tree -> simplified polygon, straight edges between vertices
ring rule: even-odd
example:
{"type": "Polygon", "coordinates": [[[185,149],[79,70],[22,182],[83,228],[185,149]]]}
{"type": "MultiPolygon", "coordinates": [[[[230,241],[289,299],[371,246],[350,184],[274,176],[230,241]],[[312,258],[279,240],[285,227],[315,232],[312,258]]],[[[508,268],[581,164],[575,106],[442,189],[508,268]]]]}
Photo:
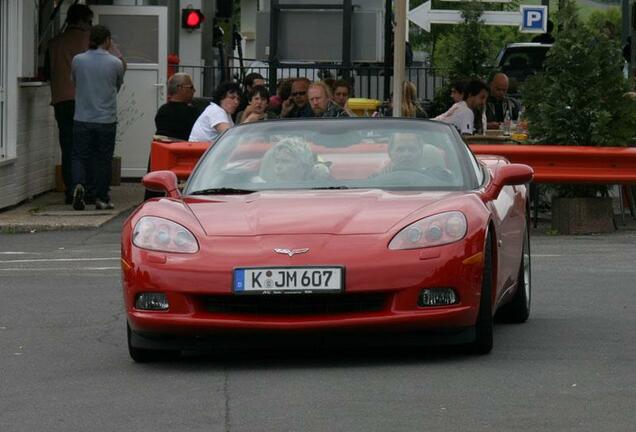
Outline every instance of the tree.
{"type": "MultiPolygon", "coordinates": [[[[634,136],[636,121],[636,103],[626,96],[629,86],[622,72],[623,62],[618,42],[606,33],[596,31],[580,21],[573,0],[565,0],[558,16],[559,28],[555,43],[548,53],[545,64],[545,71],[529,79],[523,90],[523,98],[529,122],[530,135],[539,143],[561,145],[598,146],[626,146],[634,136]]],[[[561,195],[578,196],[593,196],[598,188],[577,187],[558,190],[561,195]]]]}

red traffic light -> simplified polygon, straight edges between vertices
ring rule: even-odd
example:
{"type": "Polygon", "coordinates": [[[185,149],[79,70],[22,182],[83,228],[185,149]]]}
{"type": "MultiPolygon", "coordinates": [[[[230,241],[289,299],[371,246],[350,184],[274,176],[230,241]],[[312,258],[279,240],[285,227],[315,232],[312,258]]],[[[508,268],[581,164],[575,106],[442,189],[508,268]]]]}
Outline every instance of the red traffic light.
{"type": "Polygon", "coordinates": [[[182,28],[190,30],[196,29],[200,28],[201,24],[204,20],[204,16],[199,9],[186,8],[182,10],[182,28]]]}

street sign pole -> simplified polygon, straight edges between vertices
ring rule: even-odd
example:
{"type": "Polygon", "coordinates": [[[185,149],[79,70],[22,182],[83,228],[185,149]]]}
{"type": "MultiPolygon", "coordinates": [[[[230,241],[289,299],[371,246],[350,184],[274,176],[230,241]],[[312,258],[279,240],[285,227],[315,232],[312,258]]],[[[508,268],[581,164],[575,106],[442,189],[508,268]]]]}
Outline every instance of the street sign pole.
{"type": "Polygon", "coordinates": [[[396,24],[396,29],[394,39],[393,67],[394,71],[393,92],[393,117],[401,117],[402,91],[405,73],[405,54],[406,32],[406,0],[395,0],[396,24]]]}

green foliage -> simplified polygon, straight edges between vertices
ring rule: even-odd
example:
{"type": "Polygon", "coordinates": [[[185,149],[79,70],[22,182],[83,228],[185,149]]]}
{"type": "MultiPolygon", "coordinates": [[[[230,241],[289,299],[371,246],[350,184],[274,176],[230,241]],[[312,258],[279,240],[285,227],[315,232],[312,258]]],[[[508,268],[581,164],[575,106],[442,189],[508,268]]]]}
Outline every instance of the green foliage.
{"type": "Polygon", "coordinates": [[[587,25],[592,31],[599,32],[605,32],[607,36],[620,42],[621,38],[622,16],[620,7],[610,7],[604,10],[599,9],[592,11],[586,20],[587,25]]]}
{"type": "MultiPolygon", "coordinates": [[[[523,90],[523,97],[529,122],[530,136],[538,143],[561,145],[600,146],[625,146],[633,138],[636,127],[636,104],[624,95],[628,90],[628,83],[623,76],[621,52],[617,40],[608,38],[607,34],[592,29],[579,20],[573,0],[566,0],[557,17],[563,28],[555,36],[556,42],[548,53],[544,72],[529,79],[523,90]]],[[[561,196],[594,196],[599,189],[581,187],[558,191],[561,196]]]]}

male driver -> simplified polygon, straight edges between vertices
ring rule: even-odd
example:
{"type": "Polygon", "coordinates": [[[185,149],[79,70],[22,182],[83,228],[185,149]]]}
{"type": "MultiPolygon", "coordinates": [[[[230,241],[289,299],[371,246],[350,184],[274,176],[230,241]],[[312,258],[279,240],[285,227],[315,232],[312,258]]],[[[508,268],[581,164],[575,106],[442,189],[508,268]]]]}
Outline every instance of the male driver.
{"type": "Polygon", "coordinates": [[[500,124],[504,121],[507,111],[510,111],[510,119],[518,119],[519,105],[515,100],[506,96],[509,86],[509,81],[507,76],[503,73],[496,73],[490,84],[490,94],[487,101],[486,110],[487,123],[488,129],[498,129],[500,124]]]}
{"type": "MultiPolygon", "coordinates": [[[[389,147],[390,164],[385,168],[384,172],[399,171],[414,171],[423,172],[428,169],[435,168],[437,169],[429,172],[440,175],[439,168],[445,168],[445,164],[443,156],[439,149],[432,145],[423,143],[417,134],[409,132],[397,132],[392,138],[389,147]]],[[[445,178],[448,176],[448,171],[444,169],[441,175],[445,178]]]]}
{"type": "Polygon", "coordinates": [[[314,117],[330,118],[343,117],[349,117],[345,110],[331,100],[330,90],[325,83],[319,81],[310,85],[308,89],[308,98],[314,117]]]}
{"type": "Polygon", "coordinates": [[[193,126],[200,114],[199,110],[191,104],[195,93],[195,89],[191,77],[186,73],[175,73],[168,81],[167,86],[168,102],[160,107],[155,117],[156,134],[187,141],[190,135],[193,126]]]}
{"type": "Polygon", "coordinates": [[[107,26],[97,25],[91,29],[89,47],[87,51],[74,57],[71,70],[76,92],[76,101],[73,136],[74,144],[72,162],[73,192],[73,209],[82,211],[85,207],[85,186],[90,192],[94,179],[95,205],[97,210],[114,208],[109,196],[109,187],[112,170],[112,158],[116,139],[117,105],[117,94],[123,83],[124,65],[121,60],[108,52],[112,45],[111,34],[107,26]],[[86,175],[90,169],[93,173],[93,179],[86,175]]]}
{"type": "Polygon", "coordinates": [[[488,87],[482,80],[472,80],[466,85],[463,101],[456,104],[457,108],[452,113],[441,120],[441,121],[452,124],[456,127],[461,134],[472,134],[474,131],[474,110],[482,109],[488,97],[488,87]]]}
{"type": "Polygon", "coordinates": [[[69,7],[66,18],[67,24],[65,31],[51,40],[47,53],[46,68],[51,81],[51,103],[54,107],[55,117],[59,131],[59,139],[61,151],[61,158],[62,174],[65,187],[65,204],[72,204],[72,172],[71,168],[73,148],[73,120],[75,108],[75,91],[71,77],[71,63],[74,56],[87,50],[89,46],[89,35],[93,16],[93,12],[88,6],[81,4],[74,4],[69,7]]]}
{"type": "Polygon", "coordinates": [[[310,84],[310,79],[304,78],[297,78],[292,82],[291,91],[291,96],[282,103],[281,116],[283,118],[298,118],[313,117],[314,115],[308,102],[307,91],[310,84]]]}

